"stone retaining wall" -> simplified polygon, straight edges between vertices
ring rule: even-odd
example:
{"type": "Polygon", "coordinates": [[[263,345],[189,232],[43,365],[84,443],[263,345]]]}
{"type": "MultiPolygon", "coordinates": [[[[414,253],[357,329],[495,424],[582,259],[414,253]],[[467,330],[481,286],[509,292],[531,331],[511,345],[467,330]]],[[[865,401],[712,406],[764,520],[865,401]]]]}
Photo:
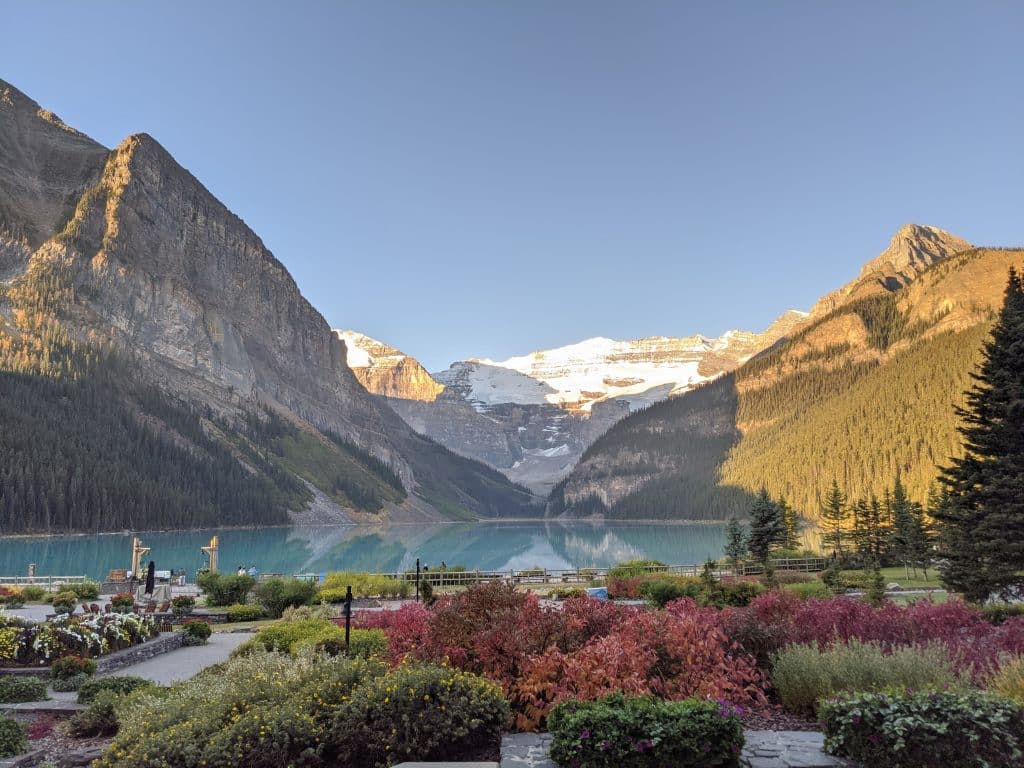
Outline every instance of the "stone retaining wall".
{"type": "MultiPolygon", "coordinates": [[[[97,665],[97,673],[108,673],[141,662],[181,647],[183,642],[183,635],[179,632],[164,632],[157,637],[137,645],[95,658],[97,665]]],[[[49,678],[51,673],[48,666],[33,667],[0,668],[0,675],[32,676],[49,678]]]]}

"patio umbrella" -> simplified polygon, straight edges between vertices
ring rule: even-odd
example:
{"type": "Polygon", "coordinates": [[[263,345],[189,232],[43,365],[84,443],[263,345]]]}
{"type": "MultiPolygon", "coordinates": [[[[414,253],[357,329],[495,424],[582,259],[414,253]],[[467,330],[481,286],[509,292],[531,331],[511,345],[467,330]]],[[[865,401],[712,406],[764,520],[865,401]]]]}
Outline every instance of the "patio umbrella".
{"type": "Polygon", "coordinates": [[[155,563],[151,560],[148,565],[145,590],[146,594],[153,595],[155,588],[155,563]]]}

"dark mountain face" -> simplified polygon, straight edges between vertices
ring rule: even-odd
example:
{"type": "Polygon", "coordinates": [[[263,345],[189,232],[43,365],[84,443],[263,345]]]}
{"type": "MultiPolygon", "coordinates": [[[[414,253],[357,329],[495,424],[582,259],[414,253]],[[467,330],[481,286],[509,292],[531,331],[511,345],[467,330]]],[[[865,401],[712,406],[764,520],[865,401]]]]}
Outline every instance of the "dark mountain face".
{"type": "MultiPolygon", "coordinates": [[[[29,376],[19,396],[31,400],[33,376],[86,381],[83,371],[116,364],[123,375],[107,380],[120,422],[138,426],[160,446],[192,456],[227,451],[251,477],[280,486],[280,501],[240,522],[274,522],[315,509],[316,519],[438,519],[500,513],[503,499],[519,512],[523,493],[509,483],[490,484],[486,503],[475,496],[465,479],[491,475],[485,467],[464,459],[433,463],[423,459],[444,451],[435,444],[411,439],[411,429],[368,395],[347,366],[345,348],[258,237],[148,135],[131,136],[111,152],[68,127],[11,86],[0,81],[0,350],[0,374],[29,376]],[[196,428],[175,429],[158,411],[165,406],[188,415],[196,428]],[[422,499],[421,488],[441,485],[446,493],[432,492],[437,504],[422,499]],[[444,477],[421,476],[430,470],[444,477]]],[[[174,472],[136,466],[102,435],[85,432],[82,450],[64,458],[44,491],[34,493],[33,507],[44,508],[90,447],[160,489],[175,487],[174,472]]],[[[62,502],[62,527],[108,527],[114,504],[62,502]]],[[[201,500],[206,524],[214,523],[223,504],[212,490],[195,491],[192,496],[201,500]]],[[[141,526],[167,524],[137,509],[141,526]]],[[[19,456],[8,451],[9,472],[19,456]]],[[[46,516],[34,515],[32,528],[46,516]]]]}
{"type": "Polygon", "coordinates": [[[774,496],[784,495],[806,515],[816,516],[821,498],[834,477],[852,497],[881,495],[898,474],[913,495],[923,501],[939,467],[961,451],[954,415],[1003,292],[1009,266],[1024,264],[1024,250],[974,248],[940,229],[904,227],[885,254],[869,263],[857,280],[818,303],[809,321],[783,343],[747,363],[728,376],[626,418],[593,444],[569,477],[552,492],[554,511],[634,519],[718,519],[747,512],[753,495],[764,484],[774,496]],[[962,243],[966,249],[952,255],[948,249],[962,243]],[[911,242],[917,232],[923,241],[911,242]]]}

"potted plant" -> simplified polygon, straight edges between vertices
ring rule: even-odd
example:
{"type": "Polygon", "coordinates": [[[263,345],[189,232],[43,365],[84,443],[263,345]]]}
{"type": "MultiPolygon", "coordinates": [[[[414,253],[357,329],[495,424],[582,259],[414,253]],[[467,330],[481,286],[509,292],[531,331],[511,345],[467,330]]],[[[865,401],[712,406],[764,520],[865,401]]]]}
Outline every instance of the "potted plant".
{"type": "Polygon", "coordinates": [[[121,613],[130,613],[134,610],[135,604],[135,597],[130,593],[125,592],[116,594],[112,597],[110,603],[114,612],[121,613]]]}
{"type": "Polygon", "coordinates": [[[195,606],[195,598],[188,595],[180,595],[173,598],[171,602],[171,610],[175,616],[183,616],[191,613],[195,606]]]}

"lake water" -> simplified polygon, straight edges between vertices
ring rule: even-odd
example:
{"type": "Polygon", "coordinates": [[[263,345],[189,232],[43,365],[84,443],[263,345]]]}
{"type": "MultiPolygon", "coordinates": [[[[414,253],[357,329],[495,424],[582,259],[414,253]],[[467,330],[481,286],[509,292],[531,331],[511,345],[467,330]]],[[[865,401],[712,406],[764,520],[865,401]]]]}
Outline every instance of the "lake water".
{"type": "MultiPolygon", "coordinates": [[[[434,568],[442,562],[483,570],[527,569],[535,566],[550,569],[609,566],[629,559],[652,558],[671,564],[696,564],[721,555],[725,537],[722,524],[608,524],[539,522],[487,523],[420,525],[313,527],[282,527],[246,530],[222,530],[140,533],[141,540],[152,549],[143,562],[153,559],[159,569],[185,569],[190,579],[207,561],[200,549],[216,533],[219,537],[221,571],[254,564],[261,572],[294,573],[320,573],[334,569],[385,572],[414,568],[416,559],[434,568]]],[[[0,576],[27,575],[28,563],[36,563],[38,575],[85,575],[101,580],[111,569],[131,567],[131,533],[98,535],[0,538],[0,576]]]]}

